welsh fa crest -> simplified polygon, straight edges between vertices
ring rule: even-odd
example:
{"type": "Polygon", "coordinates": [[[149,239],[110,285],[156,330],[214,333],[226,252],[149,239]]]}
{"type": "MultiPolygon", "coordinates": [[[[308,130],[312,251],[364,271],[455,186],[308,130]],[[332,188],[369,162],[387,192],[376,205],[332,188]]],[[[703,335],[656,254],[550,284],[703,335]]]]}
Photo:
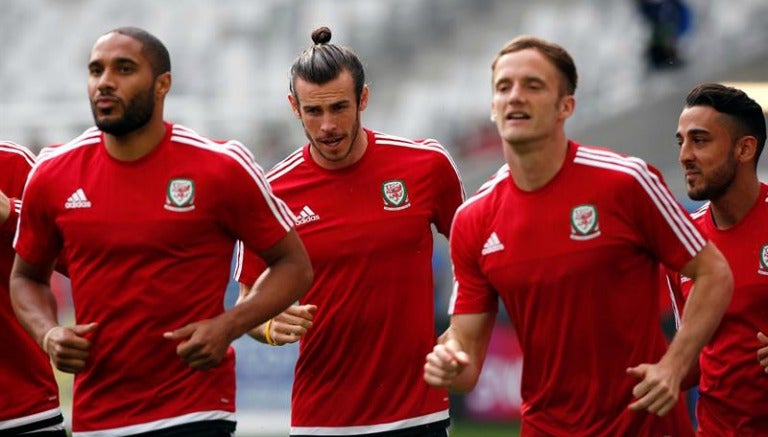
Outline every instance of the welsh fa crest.
{"type": "Polygon", "coordinates": [[[179,212],[192,211],[195,207],[194,203],[195,189],[194,183],[191,179],[179,178],[169,180],[167,190],[167,194],[164,207],[169,210],[179,212]]]}
{"type": "Polygon", "coordinates": [[[760,265],[758,271],[759,274],[764,275],[768,275],[768,244],[762,246],[760,253],[760,265]]]}
{"type": "Polygon", "coordinates": [[[382,183],[382,190],[384,205],[384,209],[390,211],[395,211],[404,209],[410,207],[407,188],[402,180],[393,180],[382,183]]]}
{"type": "Polygon", "coordinates": [[[577,206],[572,209],[570,218],[571,226],[571,231],[570,238],[576,240],[586,240],[594,238],[600,235],[597,210],[594,205],[585,204],[577,206]]]}

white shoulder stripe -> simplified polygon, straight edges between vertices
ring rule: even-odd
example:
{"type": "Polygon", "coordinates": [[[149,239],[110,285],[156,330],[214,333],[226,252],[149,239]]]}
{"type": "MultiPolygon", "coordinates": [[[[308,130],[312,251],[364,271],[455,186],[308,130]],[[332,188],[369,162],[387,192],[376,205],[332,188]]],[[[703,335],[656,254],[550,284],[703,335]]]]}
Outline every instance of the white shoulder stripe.
{"type": "Polygon", "coordinates": [[[22,156],[28,164],[32,167],[35,162],[35,157],[33,153],[27,148],[18,144],[8,141],[0,141],[0,152],[3,152],[15,154],[22,156]]]}
{"type": "Polygon", "coordinates": [[[690,255],[695,256],[705,245],[706,241],[695,226],[687,219],[669,190],[663,185],[658,177],[649,170],[646,163],[639,158],[625,157],[615,153],[590,148],[580,147],[577,151],[574,162],[580,164],[622,172],[633,176],[648,195],[672,229],[679,240],[683,244],[690,255]]]}
{"type": "Polygon", "coordinates": [[[454,171],[462,187],[462,201],[466,196],[464,190],[464,184],[457,166],[451,156],[447,151],[437,140],[431,139],[426,139],[418,142],[400,137],[374,132],[376,143],[380,145],[387,145],[405,147],[416,149],[433,151],[441,154],[447,159],[454,171]]]}
{"type": "Polygon", "coordinates": [[[240,281],[240,277],[242,273],[244,254],[244,243],[239,239],[236,243],[236,262],[233,274],[233,278],[239,282],[240,281]]]}
{"type": "Polygon", "coordinates": [[[695,219],[697,219],[704,215],[709,209],[710,203],[708,200],[707,202],[700,207],[695,211],[691,213],[691,217],[695,219]]]}
{"type": "Polygon", "coordinates": [[[85,131],[79,136],[64,144],[46,147],[42,150],[38,156],[37,162],[39,163],[56,157],[81,147],[97,144],[101,143],[101,132],[95,127],[91,127],[85,131]]]}
{"type": "Polygon", "coordinates": [[[499,183],[510,177],[508,167],[505,163],[489,180],[482,184],[480,188],[461,205],[457,209],[456,213],[457,213],[469,205],[491,193],[499,183]]]}
{"type": "Polygon", "coordinates": [[[302,147],[291,154],[273,167],[267,174],[267,178],[270,182],[282,176],[304,162],[302,147]]]}
{"type": "Polygon", "coordinates": [[[223,154],[235,160],[251,177],[256,184],[263,196],[273,215],[287,232],[291,230],[294,222],[293,216],[283,202],[273,194],[260,166],[255,161],[248,158],[243,152],[243,147],[240,143],[232,141],[222,143],[218,143],[204,137],[194,134],[188,129],[179,129],[178,132],[175,128],[171,140],[184,144],[223,154]]]}

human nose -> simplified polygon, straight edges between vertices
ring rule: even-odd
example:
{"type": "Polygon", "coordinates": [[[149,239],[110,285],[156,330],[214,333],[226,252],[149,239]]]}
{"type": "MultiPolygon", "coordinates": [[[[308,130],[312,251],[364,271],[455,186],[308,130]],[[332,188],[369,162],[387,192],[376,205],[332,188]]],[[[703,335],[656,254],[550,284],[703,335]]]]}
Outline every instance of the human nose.
{"type": "Polygon", "coordinates": [[[692,148],[688,141],[683,140],[680,144],[679,151],[679,161],[682,165],[693,161],[695,156],[694,156],[692,148]]]}
{"type": "Polygon", "coordinates": [[[519,102],[523,100],[524,96],[523,92],[523,87],[518,84],[512,84],[509,89],[507,95],[507,102],[519,102]]]}
{"type": "Polygon", "coordinates": [[[336,121],[334,116],[330,114],[324,114],[321,120],[320,129],[326,132],[331,132],[335,130],[336,126],[336,121]]]}
{"type": "Polygon", "coordinates": [[[108,90],[114,90],[115,86],[114,76],[109,69],[106,69],[97,76],[96,81],[96,87],[98,91],[103,93],[108,90]]]}

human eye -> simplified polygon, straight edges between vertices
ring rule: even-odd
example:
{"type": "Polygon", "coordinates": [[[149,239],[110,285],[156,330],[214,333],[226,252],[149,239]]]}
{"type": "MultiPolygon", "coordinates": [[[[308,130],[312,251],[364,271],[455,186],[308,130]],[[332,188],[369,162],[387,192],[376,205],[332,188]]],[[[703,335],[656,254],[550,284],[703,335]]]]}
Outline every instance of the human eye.
{"type": "Polygon", "coordinates": [[[129,74],[135,71],[136,69],[135,65],[128,63],[120,63],[116,68],[117,72],[123,74],[129,74]]]}
{"type": "Polygon", "coordinates": [[[103,70],[103,69],[100,65],[96,64],[92,64],[88,66],[88,69],[89,75],[93,76],[97,76],[101,74],[103,70]]]}

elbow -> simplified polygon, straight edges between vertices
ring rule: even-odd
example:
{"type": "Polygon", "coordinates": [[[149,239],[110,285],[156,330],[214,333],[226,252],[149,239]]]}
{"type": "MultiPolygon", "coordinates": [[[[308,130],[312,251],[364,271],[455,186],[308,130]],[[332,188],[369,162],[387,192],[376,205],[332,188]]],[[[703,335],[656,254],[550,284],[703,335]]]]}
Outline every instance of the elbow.
{"type": "Polygon", "coordinates": [[[734,290],[734,280],[732,272],[727,262],[723,259],[719,269],[719,276],[718,283],[722,284],[722,294],[721,296],[725,304],[725,307],[727,307],[731,300],[734,290]]]}
{"type": "Polygon", "coordinates": [[[297,280],[297,295],[295,300],[297,300],[304,296],[305,293],[309,290],[313,283],[314,279],[314,273],[311,264],[307,262],[307,265],[302,267],[298,269],[296,276],[297,280]]]}

